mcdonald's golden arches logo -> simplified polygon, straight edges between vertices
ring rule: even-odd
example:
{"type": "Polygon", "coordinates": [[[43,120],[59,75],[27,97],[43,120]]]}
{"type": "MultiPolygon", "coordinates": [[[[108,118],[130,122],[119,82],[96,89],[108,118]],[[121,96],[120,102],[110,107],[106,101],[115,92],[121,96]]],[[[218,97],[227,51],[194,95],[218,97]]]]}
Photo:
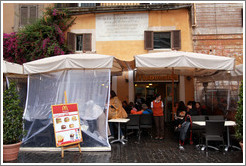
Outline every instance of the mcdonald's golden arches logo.
{"type": "Polygon", "coordinates": [[[62,106],[62,111],[65,112],[69,112],[68,107],[65,105],[62,106]]]}

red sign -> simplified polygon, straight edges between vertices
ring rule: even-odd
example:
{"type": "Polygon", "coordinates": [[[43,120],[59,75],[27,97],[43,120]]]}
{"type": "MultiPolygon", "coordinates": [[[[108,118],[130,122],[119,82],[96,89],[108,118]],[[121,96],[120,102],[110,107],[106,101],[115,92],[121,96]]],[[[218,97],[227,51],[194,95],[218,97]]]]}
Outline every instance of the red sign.
{"type": "Polygon", "coordinates": [[[78,105],[76,104],[62,104],[60,105],[52,105],[52,109],[53,121],[55,135],[56,141],[56,146],[66,146],[71,144],[75,144],[83,141],[82,136],[80,124],[80,120],[78,112],[78,105]]]}

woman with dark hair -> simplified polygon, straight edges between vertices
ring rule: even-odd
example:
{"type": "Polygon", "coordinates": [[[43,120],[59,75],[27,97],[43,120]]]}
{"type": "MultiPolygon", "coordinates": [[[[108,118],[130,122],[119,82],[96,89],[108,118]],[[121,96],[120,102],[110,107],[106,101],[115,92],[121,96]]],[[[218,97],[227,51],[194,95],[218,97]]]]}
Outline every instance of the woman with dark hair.
{"type": "Polygon", "coordinates": [[[184,116],[186,111],[186,107],[183,101],[180,101],[178,105],[177,111],[177,115],[178,117],[182,116],[183,117],[184,116]]]}
{"type": "Polygon", "coordinates": [[[164,139],[164,118],[163,109],[164,105],[163,107],[163,102],[161,100],[161,95],[159,94],[157,94],[155,100],[151,102],[151,106],[153,113],[156,129],[156,135],[155,139],[162,139],[160,140],[164,139]]]}
{"type": "Polygon", "coordinates": [[[198,115],[206,115],[206,110],[205,109],[201,107],[201,103],[200,102],[196,102],[195,107],[196,110],[198,115]]]}
{"type": "Polygon", "coordinates": [[[131,109],[132,108],[128,105],[127,101],[124,100],[122,103],[123,108],[124,108],[128,115],[129,113],[130,115],[131,109]]]}
{"type": "Polygon", "coordinates": [[[175,132],[178,128],[179,123],[182,121],[182,120],[186,113],[186,109],[187,109],[183,101],[179,101],[176,115],[175,120],[174,127],[175,125],[175,132]]]}

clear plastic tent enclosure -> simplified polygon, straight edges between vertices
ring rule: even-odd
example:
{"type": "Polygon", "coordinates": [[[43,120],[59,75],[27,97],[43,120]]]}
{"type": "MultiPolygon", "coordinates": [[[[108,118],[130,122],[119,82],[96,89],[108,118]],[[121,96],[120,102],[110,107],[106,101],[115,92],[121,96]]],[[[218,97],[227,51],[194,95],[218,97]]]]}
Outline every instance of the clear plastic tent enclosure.
{"type": "Polygon", "coordinates": [[[110,81],[111,71],[118,72],[122,69],[115,64],[114,57],[106,55],[92,54],[71,54],[67,55],[61,55],[28,62],[23,64],[24,70],[24,74],[28,75],[27,95],[24,116],[24,129],[27,130],[27,134],[23,139],[22,147],[56,147],[51,107],[53,105],[65,104],[65,98],[64,93],[66,90],[67,103],[77,103],[79,112],[83,141],[80,146],[85,149],[92,150],[96,148],[100,150],[110,150],[111,148],[108,139],[108,125],[107,112],[109,99],[110,81]]]}
{"type": "Polygon", "coordinates": [[[56,147],[52,116],[51,105],[61,104],[65,103],[64,96],[64,91],[66,91],[68,103],[77,103],[78,107],[82,132],[83,141],[81,144],[82,147],[109,147],[107,129],[107,109],[106,104],[108,101],[108,96],[110,81],[110,69],[103,69],[99,70],[66,70],[43,74],[28,75],[28,88],[25,113],[24,114],[25,123],[24,124],[24,129],[28,131],[26,136],[24,137],[22,145],[24,147],[56,147]]]}

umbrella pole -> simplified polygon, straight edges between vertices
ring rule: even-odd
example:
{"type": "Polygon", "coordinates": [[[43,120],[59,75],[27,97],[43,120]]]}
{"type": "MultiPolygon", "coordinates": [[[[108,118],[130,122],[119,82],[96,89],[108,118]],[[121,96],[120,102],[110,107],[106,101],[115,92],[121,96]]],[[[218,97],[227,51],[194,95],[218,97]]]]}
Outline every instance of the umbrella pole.
{"type": "Polygon", "coordinates": [[[172,94],[171,92],[172,96],[172,115],[174,112],[174,69],[172,66],[172,94]]]}

